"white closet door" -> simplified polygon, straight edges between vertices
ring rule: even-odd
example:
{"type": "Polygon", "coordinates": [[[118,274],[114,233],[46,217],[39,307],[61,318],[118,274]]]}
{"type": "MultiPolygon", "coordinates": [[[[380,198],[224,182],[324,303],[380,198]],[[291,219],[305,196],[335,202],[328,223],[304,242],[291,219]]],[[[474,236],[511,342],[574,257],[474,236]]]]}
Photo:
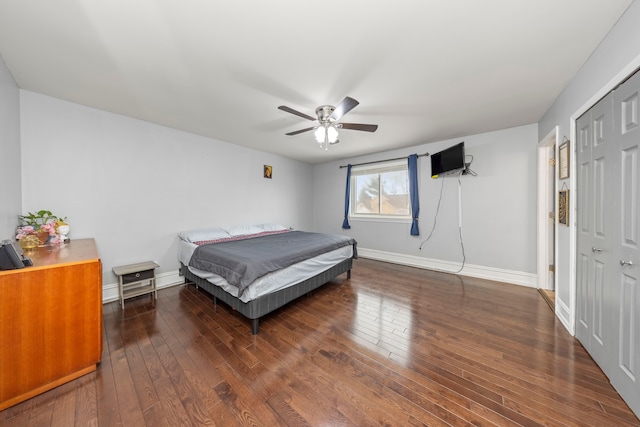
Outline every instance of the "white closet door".
{"type": "Polygon", "coordinates": [[[577,209],[577,219],[576,296],[576,336],[587,350],[590,351],[592,320],[591,309],[593,294],[590,284],[590,276],[592,260],[592,232],[593,224],[592,191],[592,165],[591,158],[592,142],[591,111],[588,111],[576,121],[576,125],[577,179],[577,193],[576,197],[577,209]]]}
{"type": "Polygon", "coordinates": [[[618,195],[619,201],[613,213],[615,218],[613,254],[614,265],[613,276],[614,289],[613,302],[616,306],[614,317],[617,339],[615,348],[617,357],[610,369],[603,369],[610,379],[612,383],[636,414],[640,414],[640,253],[639,245],[640,221],[640,175],[639,171],[640,119],[639,104],[640,82],[640,73],[637,73],[614,91],[615,138],[616,180],[611,187],[618,195]]]}
{"type": "Polygon", "coordinates": [[[576,197],[577,209],[577,241],[576,272],[576,336],[588,351],[592,326],[590,306],[591,294],[589,283],[589,275],[592,256],[591,251],[591,237],[592,221],[591,196],[592,178],[591,151],[592,147],[591,140],[591,112],[588,111],[576,121],[576,165],[577,193],[576,197]]]}
{"type": "Polygon", "coordinates": [[[609,184],[613,181],[613,97],[610,93],[577,121],[578,181],[577,190],[578,218],[577,295],[577,310],[576,335],[597,363],[602,366],[610,365],[616,357],[611,350],[615,342],[615,328],[612,317],[613,312],[611,274],[612,254],[611,250],[613,222],[611,213],[615,203],[614,196],[609,184]]]}

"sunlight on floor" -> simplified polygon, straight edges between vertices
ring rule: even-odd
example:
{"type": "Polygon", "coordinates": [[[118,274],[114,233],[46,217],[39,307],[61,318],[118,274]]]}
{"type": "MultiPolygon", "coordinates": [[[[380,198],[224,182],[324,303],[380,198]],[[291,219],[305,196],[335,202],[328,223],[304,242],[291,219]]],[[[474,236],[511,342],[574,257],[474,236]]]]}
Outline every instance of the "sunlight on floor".
{"type": "Polygon", "coordinates": [[[411,352],[411,334],[413,322],[410,301],[399,298],[361,290],[356,293],[358,300],[353,325],[353,334],[360,340],[360,344],[386,357],[390,357],[395,353],[401,357],[394,360],[404,360],[411,352]]]}

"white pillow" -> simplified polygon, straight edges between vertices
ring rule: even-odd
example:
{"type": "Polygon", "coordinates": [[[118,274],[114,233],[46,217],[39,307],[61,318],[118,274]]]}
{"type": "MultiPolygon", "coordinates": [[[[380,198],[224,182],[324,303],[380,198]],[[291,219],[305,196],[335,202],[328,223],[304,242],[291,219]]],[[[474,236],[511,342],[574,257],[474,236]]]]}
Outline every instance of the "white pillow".
{"type": "Polygon", "coordinates": [[[179,236],[182,240],[193,243],[199,241],[206,241],[215,240],[232,237],[227,231],[221,228],[207,228],[203,229],[197,229],[179,232],[179,236]]]}
{"type": "MultiPolygon", "coordinates": [[[[253,225],[242,225],[238,226],[225,227],[225,229],[229,234],[231,236],[241,236],[245,235],[256,234],[261,232],[265,230],[263,230],[257,226],[253,225]]],[[[209,240],[211,239],[206,239],[209,240]]]]}
{"type": "Polygon", "coordinates": [[[264,223],[266,224],[260,224],[255,227],[259,227],[262,231],[276,231],[287,230],[288,228],[281,225],[268,223],[264,223]]]}

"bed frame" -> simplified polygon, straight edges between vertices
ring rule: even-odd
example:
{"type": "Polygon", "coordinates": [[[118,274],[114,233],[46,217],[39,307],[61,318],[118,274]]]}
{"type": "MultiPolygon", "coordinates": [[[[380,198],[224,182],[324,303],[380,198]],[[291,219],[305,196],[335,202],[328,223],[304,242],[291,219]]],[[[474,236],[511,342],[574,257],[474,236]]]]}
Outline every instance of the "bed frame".
{"type": "Polygon", "coordinates": [[[220,299],[231,307],[239,312],[252,321],[251,331],[255,336],[259,331],[259,321],[261,317],[279,308],[301,296],[306,294],[313,290],[318,288],[343,273],[347,272],[347,279],[351,278],[352,258],[349,258],[321,273],[297,284],[245,303],[236,297],[230,294],[221,288],[194,274],[183,264],[181,264],[181,272],[185,277],[185,283],[193,282],[197,288],[202,288],[212,295],[214,304],[220,299]]]}

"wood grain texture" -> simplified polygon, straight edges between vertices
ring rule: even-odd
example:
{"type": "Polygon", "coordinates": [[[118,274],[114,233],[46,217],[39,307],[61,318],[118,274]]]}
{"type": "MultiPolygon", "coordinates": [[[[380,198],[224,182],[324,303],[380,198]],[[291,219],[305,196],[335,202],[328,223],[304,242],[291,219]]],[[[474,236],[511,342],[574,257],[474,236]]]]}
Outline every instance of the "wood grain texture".
{"type": "Polygon", "coordinates": [[[35,266],[22,269],[0,272],[0,395],[0,410],[93,371],[102,354],[102,295],[101,264],[93,239],[81,239],[68,244],[43,247],[29,253],[35,266]]]}
{"type": "Polygon", "coordinates": [[[133,298],[122,311],[117,302],[104,305],[105,354],[96,372],[0,412],[1,426],[62,425],[101,425],[334,426],[469,426],[639,426],[639,422],[580,344],[569,335],[535,289],[361,259],[356,261],[350,281],[344,274],[323,287],[262,319],[260,335],[251,335],[247,319],[223,304],[213,305],[208,295],[188,285],[159,290],[157,302],[150,295],[133,298]]]}

